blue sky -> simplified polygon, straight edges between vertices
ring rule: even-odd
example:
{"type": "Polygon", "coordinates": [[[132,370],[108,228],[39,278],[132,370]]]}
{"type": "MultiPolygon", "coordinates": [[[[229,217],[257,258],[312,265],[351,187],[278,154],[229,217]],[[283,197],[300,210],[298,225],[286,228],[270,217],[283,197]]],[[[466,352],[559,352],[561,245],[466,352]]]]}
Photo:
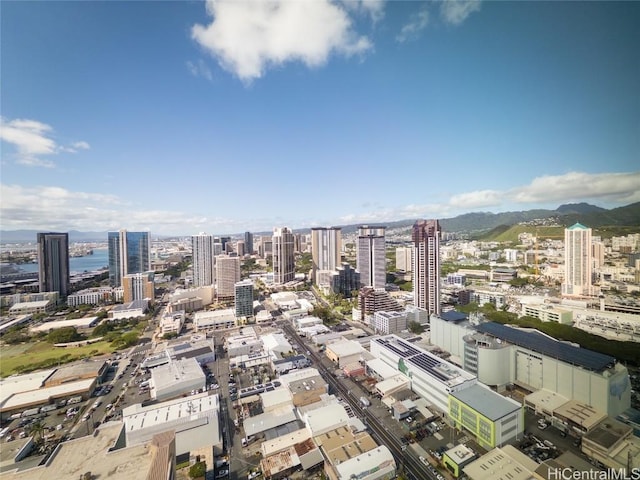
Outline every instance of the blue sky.
{"type": "Polygon", "coordinates": [[[291,0],[284,2],[2,2],[1,163],[1,229],[78,230],[147,229],[156,234],[233,233],[285,225],[295,228],[417,218],[445,218],[468,212],[522,210],[585,201],[609,208],[640,201],[640,14],[640,2],[414,2],[291,0]]]}

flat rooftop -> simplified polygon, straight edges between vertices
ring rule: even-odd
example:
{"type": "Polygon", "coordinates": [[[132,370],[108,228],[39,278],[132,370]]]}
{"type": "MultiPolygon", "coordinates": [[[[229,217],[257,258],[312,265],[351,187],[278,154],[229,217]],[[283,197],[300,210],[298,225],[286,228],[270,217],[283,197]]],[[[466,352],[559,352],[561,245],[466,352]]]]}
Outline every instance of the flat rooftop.
{"type": "Polygon", "coordinates": [[[173,383],[190,379],[200,379],[205,380],[205,374],[195,358],[189,358],[185,359],[171,361],[167,364],[158,366],[152,370],[152,379],[153,383],[156,388],[164,387],[173,383]]]}
{"type": "Polygon", "coordinates": [[[534,477],[533,473],[538,467],[537,463],[514,447],[509,445],[500,448],[496,448],[469,464],[463,468],[464,473],[470,478],[477,480],[530,480],[534,477]]]}
{"type": "Polygon", "coordinates": [[[570,400],[555,410],[554,415],[561,417],[586,429],[587,431],[591,429],[607,417],[606,413],[598,411],[590,406],[575,400],[570,400]]]}
{"type": "Polygon", "coordinates": [[[346,410],[344,406],[338,403],[331,403],[322,407],[309,411],[305,415],[305,421],[312,434],[317,434],[322,431],[326,430],[327,427],[336,426],[347,423],[349,418],[346,410]]]}
{"type": "Polygon", "coordinates": [[[120,449],[111,452],[107,451],[116,443],[122,429],[122,424],[113,422],[104,425],[95,431],[93,435],[85,436],[60,444],[46,466],[42,466],[19,472],[15,474],[5,474],[7,478],[23,480],[44,480],[80,478],[78,477],[89,470],[95,478],[108,478],[112,480],[128,480],[136,478],[144,478],[151,467],[154,454],[149,445],[141,445],[120,449]]]}
{"type": "Polygon", "coordinates": [[[376,448],[377,444],[369,434],[364,432],[353,434],[349,428],[344,426],[314,437],[316,444],[321,447],[330,463],[337,464],[358,456],[376,448]]]}
{"type": "Polygon", "coordinates": [[[71,379],[78,379],[85,378],[89,376],[98,377],[106,362],[104,361],[84,361],[73,364],[64,366],[57,369],[52,376],[48,378],[45,383],[67,382],[71,379]]]}
{"type": "Polygon", "coordinates": [[[0,380],[0,406],[2,406],[5,401],[14,394],[38,389],[44,384],[45,380],[51,376],[57,369],[48,369],[21,375],[14,375],[0,380]]]}
{"type": "Polygon", "coordinates": [[[262,443],[261,448],[264,458],[287,449],[310,438],[310,433],[306,427],[285,435],[277,437],[271,440],[267,440],[262,443]]]}
{"type": "Polygon", "coordinates": [[[0,407],[0,411],[11,411],[47,403],[49,400],[86,392],[90,389],[95,379],[93,378],[79,381],[61,384],[46,388],[41,388],[34,390],[26,391],[14,394],[3,402],[0,407]]]}
{"type": "Polygon", "coordinates": [[[360,344],[351,340],[338,340],[338,341],[327,344],[326,349],[332,351],[339,357],[354,355],[358,354],[364,351],[364,350],[360,344]]]}
{"type": "Polygon", "coordinates": [[[177,399],[144,407],[140,404],[133,405],[123,410],[123,417],[128,431],[143,429],[182,419],[186,421],[209,412],[218,412],[219,408],[218,395],[209,395],[205,393],[177,399]]]}
{"type": "Polygon", "coordinates": [[[451,395],[491,420],[495,421],[513,412],[521,409],[522,407],[519,403],[511,399],[505,397],[480,384],[475,384],[463,390],[451,393],[451,395]]]}
{"type": "Polygon", "coordinates": [[[445,452],[446,455],[458,465],[470,462],[475,457],[475,453],[464,444],[460,444],[453,447],[445,452]]]}
{"type": "Polygon", "coordinates": [[[297,419],[295,412],[289,406],[285,410],[280,411],[276,409],[268,413],[265,413],[244,419],[244,427],[246,435],[252,435],[266,431],[294,421],[297,419]]]}
{"type": "Polygon", "coordinates": [[[524,403],[533,405],[538,409],[543,409],[549,414],[551,414],[569,401],[569,399],[555,392],[545,389],[541,389],[524,397],[524,403]]]}
{"type": "Polygon", "coordinates": [[[289,389],[292,394],[301,393],[305,391],[315,390],[319,388],[327,389],[327,383],[322,377],[318,375],[304,379],[293,381],[289,383],[289,389]]]}
{"type": "Polygon", "coordinates": [[[383,471],[392,469],[395,472],[396,463],[388,447],[384,446],[378,446],[374,449],[370,450],[336,465],[334,464],[340,478],[361,478],[364,472],[373,471],[383,471]]]}
{"type": "Polygon", "coordinates": [[[583,443],[592,442],[606,450],[610,449],[623,438],[628,436],[633,431],[632,427],[622,423],[612,418],[609,418],[602,422],[590,432],[583,436],[583,443]]]}
{"type": "Polygon", "coordinates": [[[380,345],[387,350],[401,358],[404,362],[412,365],[423,372],[442,383],[450,387],[458,385],[476,378],[475,376],[423,349],[419,348],[395,335],[388,335],[383,337],[375,338],[371,341],[380,345]]]}
{"type": "Polygon", "coordinates": [[[92,317],[85,317],[77,319],[60,320],[54,321],[45,322],[37,326],[30,328],[31,331],[36,332],[40,332],[67,327],[85,328],[89,328],[94,325],[98,321],[98,317],[94,316],[92,317]]]}

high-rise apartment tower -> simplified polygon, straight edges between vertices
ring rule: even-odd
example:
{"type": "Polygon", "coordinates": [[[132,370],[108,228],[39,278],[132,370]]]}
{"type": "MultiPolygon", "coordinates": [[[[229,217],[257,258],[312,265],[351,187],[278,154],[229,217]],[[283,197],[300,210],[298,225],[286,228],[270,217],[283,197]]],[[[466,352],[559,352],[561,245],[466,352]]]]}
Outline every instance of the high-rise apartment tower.
{"type": "Polygon", "coordinates": [[[341,246],[342,242],[341,235],[341,229],[338,227],[325,228],[321,227],[311,229],[311,234],[312,272],[312,279],[318,285],[318,280],[317,275],[318,271],[335,271],[341,264],[341,246]]]}
{"type": "Polygon", "coordinates": [[[437,220],[419,220],[414,224],[412,234],[413,248],[412,273],[414,300],[414,306],[427,310],[429,314],[439,314],[441,310],[440,289],[440,247],[441,229],[437,220]]]}
{"type": "Polygon", "coordinates": [[[192,243],[193,285],[197,287],[213,285],[215,281],[214,272],[214,258],[213,236],[202,233],[192,236],[192,243]]]}
{"type": "Polygon", "coordinates": [[[385,288],[386,277],[385,226],[377,226],[373,227],[365,226],[358,227],[358,235],[356,245],[356,267],[360,274],[360,287],[369,286],[379,289],[385,288]]]}
{"type": "Polygon", "coordinates": [[[274,284],[283,284],[295,280],[294,238],[292,231],[286,227],[274,228],[272,239],[273,262],[274,284]]]}
{"type": "Polygon", "coordinates": [[[59,233],[49,232],[49,233],[37,233],[38,251],[38,256],[39,292],[45,292],[58,291],[60,298],[67,298],[69,291],[70,278],[69,263],[69,256],[68,233],[59,233]]]}
{"type": "Polygon", "coordinates": [[[216,256],[216,283],[217,295],[219,299],[230,299],[234,298],[235,292],[234,287],[236,283],[240,281],[241,274],[240,271],[240,259],[237,255],[232,256],[224,255],[225,254],[216,256]]]}
{"type": "Polygon", "coordinates": [[[565,275],[562,290],[563,295],[572,296],[588,296],[593,294],[592,283],[593,264],[592,245],[592,230],[579,223],[577,223],[565,230],[565,242],[564,246],[565,254],[565,275]]]}

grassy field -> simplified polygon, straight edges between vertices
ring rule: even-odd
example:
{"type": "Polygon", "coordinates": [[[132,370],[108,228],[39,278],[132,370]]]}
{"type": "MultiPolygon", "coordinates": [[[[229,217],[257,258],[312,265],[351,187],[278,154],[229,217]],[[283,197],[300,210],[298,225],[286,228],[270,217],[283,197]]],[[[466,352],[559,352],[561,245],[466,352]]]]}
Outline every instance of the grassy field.
{"type": "Polygon", "coordinates": [[[62,348],[54,347],[52,344],[42,341],[36,343],[16,345],[3,345],[1,349],[0,364],[0,377],[5,377],[15,373],[24,373],[38,369],[52,367],[82,358],[101,354],[110,353],[113,349],[109,342],[103,341],[88,345],[79,347],[67,348],[62,348]]]}

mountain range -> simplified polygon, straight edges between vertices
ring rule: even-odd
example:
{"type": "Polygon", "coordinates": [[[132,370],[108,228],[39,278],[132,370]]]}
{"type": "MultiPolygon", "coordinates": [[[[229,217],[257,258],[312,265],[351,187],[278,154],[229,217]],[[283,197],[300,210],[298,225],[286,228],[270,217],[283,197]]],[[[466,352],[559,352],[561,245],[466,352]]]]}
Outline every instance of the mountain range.
{"type": "MultiPolygon", "coordinates": [[[[440,219],[442,230],[446,232],[469,233],[477,233],[486,232],[498,227],[509,226],[536,220],[553,219],[556,224],[569,226],[577,222],[593,228],[608,226],[627,226],[631,227],[640,226],[640,202],[611,209],[607,209],[586,203],[564,204],[554,210],[540,209],[497,213],[485,212],[472,212],[450,218],[440,219]]],[[[19,230],[9,231],[1,230],[0,235],[0,243],[9,243],[35,242],[38,230],[19,230]]],[[[88,242],[95,241],[104,242],[107,238],[107,232],[84,232],[73,230],[69,232],[69,242],[88,242]]],[[[388,228],[397,228],[410,227],[416,219],[406,219],[397,221],[380,223],[388,228]]],[[[355,232],[361,223],[341,226],[343,234],[347,234],[355,232]]],[[[309,228],[293,230],[297,233],[304,233],[309,232],[309,228]]],[[[154,234],[153,238],[163,237],[154,234]]],[[[271,232],[262,232],[268,234],[271,232]]]]}

